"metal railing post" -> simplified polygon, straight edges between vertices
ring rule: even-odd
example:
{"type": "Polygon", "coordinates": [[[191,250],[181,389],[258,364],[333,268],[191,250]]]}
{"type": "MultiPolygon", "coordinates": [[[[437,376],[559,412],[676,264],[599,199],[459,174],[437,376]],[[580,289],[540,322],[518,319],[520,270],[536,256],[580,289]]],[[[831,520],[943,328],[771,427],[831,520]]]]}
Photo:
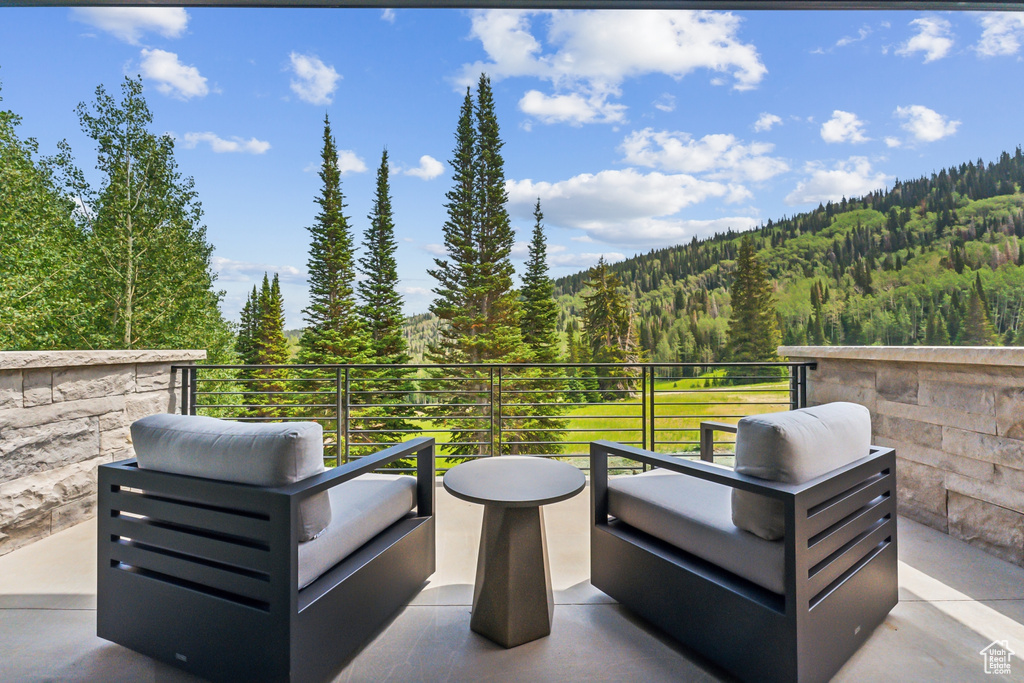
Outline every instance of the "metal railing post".
{"type": "Polygon", "coordinates": [[[349,420],[351,407],[350,392],[350,381],[349,366],[344,366],[344,394],[343,413],[344,417],[343,421],[344,427],[344,457],[345,463],[349,463],[350,457],[349,420]]]}
{"type": "Polygon", "coordinates": [[[502,392],[503,366],[497,366],[497,389],[496,393],[497,403],[497,456],[503,455],[503,413],[502,392]]]}
{"type": "Polygon", "coordinates": [[[799,367],[795,366],[788,366],[789,375],[790,395],[790,409],[793,410],[799,408],[799,367]]]}
{"type": "Polygon", "coordinates": [[[189,381],[188,404],[188,410],[187,415],[197,415],[197,399],[196,395],[197,389],[197,367],[193,365],[188,368],[189,381]]]}
{"type": "Polygon", "coordinates": [[[489,373],[489,404],[487,408],[489,431],[489,453],[492,458],[495,454],[494,450],[495,436],[495,428],[494,409],[495,399],[494,366],[488,367],[489,373]]]}
{"type": "Polygon", "coordinates": [[[343,368],[336,368],[335,373],[335,379],[336,399],[335,403],[336,415],[335,434],[336,446],[335,459],[336,465],[341,465],[341,459],[342,451],[341,442],[343,429],[342,422],[345,411],[343,389],[344,385],[343,368]]]}

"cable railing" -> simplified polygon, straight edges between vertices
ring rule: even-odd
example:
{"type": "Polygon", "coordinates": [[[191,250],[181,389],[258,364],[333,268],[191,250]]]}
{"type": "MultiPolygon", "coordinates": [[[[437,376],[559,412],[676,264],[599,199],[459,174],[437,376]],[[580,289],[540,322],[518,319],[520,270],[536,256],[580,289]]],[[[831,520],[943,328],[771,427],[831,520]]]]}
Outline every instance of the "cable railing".
{"type": "MultiPolygon", "coordinates": [[[[798,408],[806,405],[806,373],[815,363],[780,362],[772,363],[658,363],[602,364],[598,363],[403,365],[173,365],[182,414],[205,415],[248,422],[315,421],[323,426],[325,462],[329,466],[345,463],[416,436],[433,436],[438,442],[438,470],[442,472],[467,459],[519,454],[565,459],[588,470],[590,443],[601,438],[664,453],[698,457],[701,445],[700,423],[706,421],[733,423],[745,415],[798,408]]],[[[617,471],[635,471],[643,466],[626,460],[608,464],[617,471]]],[[[399,461],[392,471],[412,470],[412,464],[399,461]]],[[[716,442],[727,448],[729,440],[716,442]]]]}

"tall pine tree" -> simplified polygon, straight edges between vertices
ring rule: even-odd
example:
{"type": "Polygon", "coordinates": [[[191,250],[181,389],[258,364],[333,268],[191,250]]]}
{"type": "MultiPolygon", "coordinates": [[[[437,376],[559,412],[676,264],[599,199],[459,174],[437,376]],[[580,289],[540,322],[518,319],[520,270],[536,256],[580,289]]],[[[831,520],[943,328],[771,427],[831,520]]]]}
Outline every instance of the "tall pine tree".
{"type": "Polygon", "coordinates": [[[355,270],[352,235],[344,210],[346,206],[342,192],[337,148],[328,117],[325,115],[320,175],[322,183],[320,194],[315,200],[320,210],[313,225],[308,228],[311,238],[309,257],[307,263],[309,274],[309,305],[303,311],[306,327],[300,340],[299,361],[307,364],[352,363],[365,362],[367,344],[365,331],[357,313],[357,305],[354,292],[355,270]]]}
{"type": "Polygon", "coordinates": [[[989,346],[998,344],[998,336],[989,316],[987,303],[980,276],[977,272],[975,285],[971,288],[971,292],[963,322],[958,337],[958,344],[964,346],[989,346]]]}
{"type": "MultiPolygon", "coordinates": [[[[512,281],[514,270],[510,258],[514,237],[506,207],[507,199],[500,133],[489,78],[482,74],[478,83],[475,103],[468,87],[460,112],[452,164],[454,185],[446,195],[447,219],[443,227],[447,259],[435,259],[436,268],[429,271],[438,283],[430,309],[441,321],[440,339],[428,347],[427,358],[440,364],[524,361],[526,354],[520,330],[520,303],[512,281]]],[[[445,403],[435,407],[436,419],[448,419],[459,428],[447,449],[456,456],[491,452],[495,444],[483,443],[490,432],[484,422],[495,419],[493,403],[486,397],[488,372],[464,368],[457,370],[442,370],[436,374],[437,387],[471,392],[445,395],[445,403]],[[466,380],[449,383],[442,378],[461,373],[466,380]]]]}
{"type": "Polygon", "coordinates": [[[535,223],[522,287],[523,307],[522,323],[521,327],[523,340],[531,352],[535,362],[548,363],[557,361],[559,356],[557,326],[558,308],[553,296],[554,290],[554,283],[548,275],[547,252],[547,245],[542,222],[543,216],[538,198],[534,212],[535,223]]]}
{"type": "MultiPolygon", "coordinates": [[[[588,341],[591,360],[596,363],[636,363],[642,359],[631,301],[625,293],[619,278],[610,271],[602,256],[596,266],[589,271],[589,279],[584,286],[590,290],[582,294],[585,306],[583,314],[584,327],[588,341]]],[[[630,380],[639,372],[633,368],[621,367],[601,371],[600,388],[605,391],[636,390],[636,384],[630,380]]],[[[622,398],[622,394],[608,393],[607,398],[611,400],[622,398]]]]}
{"type": "Polygon", "coordinates": [[[742,239],[737,257],[734,278],[730,292],[732,309],[728,330],[727,359],[734,362],[771,361],[777,359],[777,349],[781,342],[771,284],[764,266],[758,261],[752,238],[748,235],[742,239]]]}
{"type": "MultiPolygon", "coordinates": [[[[252,335],[247,341],[252,354],[251,363],[260,366],[288,364],[289,356],[287,341],[283,333],[284,325],[284,309],[278,274],[271,281],[266,273],[260,289],[255,299],[247,303],[253,323],[251,330],[252,335]]],[[[269,367],[259,367],[251,371],[252,381],[245,383],[249,392],[271,392],[260,394],[248,394],[245,402],[254,406],[248,411],[249,416],[268,417],[283,417],[289,414],[285,406],[288,402],[288,386],[285,380],[287,370],[269,367]]]]}
{"type": "MultiPolygon", "coordinates": [[[[359,271],[365,278],[357,284],[361,303],[359,313],[369,337],[370,362],[390,366],[379,370],[360,370],[356,373],[357,385],[359,402],[366,404],[351,420],[362,430],[374,430],[373,434],[357,435],[365,442],[375,444],[364,446],[355,454],[360,455],[376,448],[376,444],[400,442],[412,425],[402,417],[410,412],[403,404],[409,404],[408,395],[414,387],[408,378],[412,370],[393,366],[407,364],[410,360],[403,331],[402,298],[395,288],[398,278],[396,257],[397,243],[395,239],[390,190],[388,153],[385,148],[377,174],[376,191],[368,225],[363,238],[363,255],[359,262],[359,271]]],[[[411,461],[396,463],[399,467],[412,465],[411,461]]],[[[353,436],[353,448],[357,439],[353,436]]]]}
{"type": "MultiPolygon", "coordinates": [[[[561,446],[555,442],[564,434],[565,421],[555,419],[565,411],[561,401],[566,383],[561,379],[562,369],[546,368],[516,369],[512,381],[507,382],[509,393],[501,398],[509,407],[505,412],[512,416],[508,421],[510,429],[503,443],[503,451],[512,454],[552,454],[561,452],[561,446]]],[[[546,237],[543,228],[543,215],[538,197],[534,212],[535,223],[522,287],[523,311],[521,326],[523,340],[534,362],[549,363],[557,361],[559,356],[557,324],[558,316],[557,304],[553,297],[554,285],[548,274],[546,237]]]]}

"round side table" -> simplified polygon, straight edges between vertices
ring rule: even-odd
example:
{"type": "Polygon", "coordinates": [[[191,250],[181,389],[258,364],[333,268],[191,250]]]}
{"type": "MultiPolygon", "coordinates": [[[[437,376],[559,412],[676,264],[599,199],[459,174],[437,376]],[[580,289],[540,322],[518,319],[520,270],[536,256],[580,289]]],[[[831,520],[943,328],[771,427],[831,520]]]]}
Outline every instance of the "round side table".
{"type": "Polygon", "coordinates": [[[484,512],[471,619],[471,630],[507,648],[511,648],[550,634],[554,607],[543,517],[541,506],[571,498],[584,489],[586,481],[582,471],[566,463],[533,456],[499,456],[479,459],[461,464],[448,471],[443,478],[444,488],[455,497],[484,506],[484,512]]]}

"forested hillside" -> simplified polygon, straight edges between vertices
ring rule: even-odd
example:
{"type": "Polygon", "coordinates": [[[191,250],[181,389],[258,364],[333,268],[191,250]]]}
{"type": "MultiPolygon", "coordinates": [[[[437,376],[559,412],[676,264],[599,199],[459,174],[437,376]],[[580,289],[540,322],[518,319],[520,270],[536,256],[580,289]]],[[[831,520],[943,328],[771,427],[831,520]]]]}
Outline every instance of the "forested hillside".
{"type": "MultiPolygon", "coordinates": [[[[892,189],[821,206],[812,211],[768,222],[753,232],[759,256],[773,280],[784,344],[912,345],[923,344],[1014,344],[1017,337],[1024,298],[1024,193],[1024,156],[1019,146],[1013,154],[1003,153],[996,163],[968,162],[912,181],[897,181],[892,189]],[[992,325],[986,327],[982,308],[992,325]]],[[[714,361],[722,358],[730,312],[729,287],[742,234],[731,232],[651,252],[609,266],[632,295],[642,347],[652,361],[714,361]]],[[[583,288],[588,276],[586,271],[556,280],[560,330],[579,330],[583,288]]],[[[406,333],[415,349],[420,335],[433,329],[430,321],[419,315],[406,333]]]]}

